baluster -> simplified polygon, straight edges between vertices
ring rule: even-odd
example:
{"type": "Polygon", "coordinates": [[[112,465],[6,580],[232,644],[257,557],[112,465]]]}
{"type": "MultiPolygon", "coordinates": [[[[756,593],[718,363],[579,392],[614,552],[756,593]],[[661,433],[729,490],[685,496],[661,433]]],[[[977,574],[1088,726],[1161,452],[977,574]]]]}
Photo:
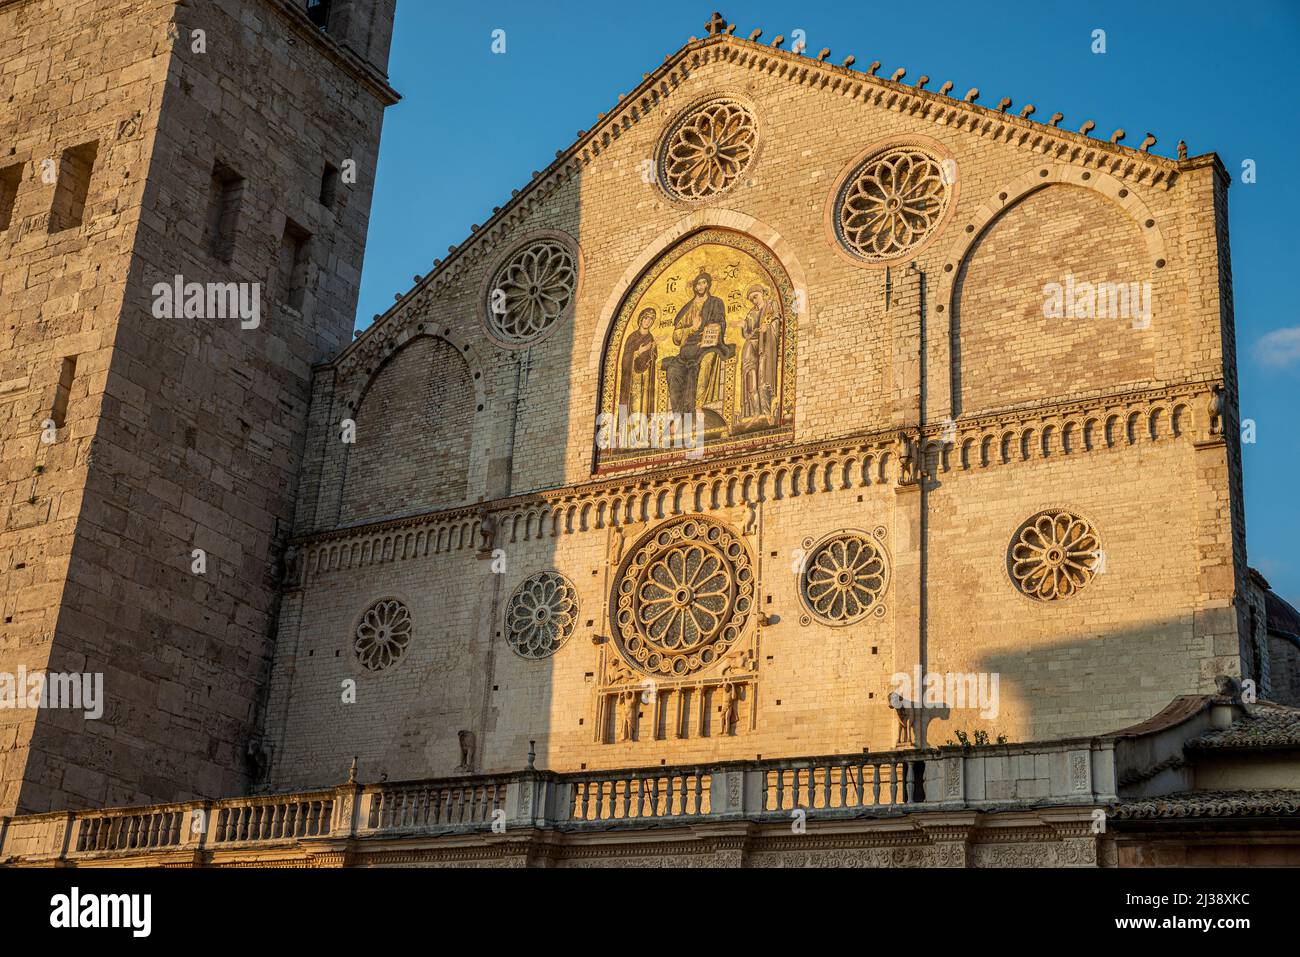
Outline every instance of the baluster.
{"type": "Polygon", "coordinates": [[[679,804],[678,813],[683,815],[687,813],[687,774],[682,774],[680,780],[679,804]]]}
{"type": "Polygon", "coordinates": [[[880,771],[881,765],[877,763],[871,764],[873,778],[872,781],[872,806],[880,806],[880,771]]]}
{"type": "Polygon", "coordinates": [[[831,797],[832,789],[832,766],[828,763],[823,766],[822,772],[824,776],[823,787],[823,808],[830,808],[833,806],[831,797]]]}
{"type": "Polygon", "coordinates": [[[903,766],[904,778],[904,797],[905,803],[913,803],[914,793],[914,779],[910,762],[904,762],[903,766]]]}
{"type": "Polygon", "coordinates": [[[792,808],[799,808],[801,805],[801,801],[803,777],[803,769],[797,767],[793,769],[792,796],[792,808]]]}
{"type": "Polygon", "coordinates": [[[899,776],[898,772],[899,764],[895,762],[890,762],[890,803],[895,805],[899,803],[899,776]]]}
{"type": "Polygon", "coordinates": [[[695,784],[694,793],[694,805],[692,813],[696,815],[703,815],[703,803],[702,799],[704,794],[703,775],[697,772],[694,779],[695,784]]]}
{"type": "Polygon", "coordinates": [[[588,820],[589,806],[590,794],[589,796],[590,786],[590,782],[582,782],[581,787],[581,812],[579,816],[581,820],[588,820]]]}
{"type": "Polygon", "coordinates": [[[659,816],[659,777],[657,776],[651,778],[651,799],[650,816],[655,817],[659,816]]]}
{"type": "Polygon", "coordinates": [[[848,807],[848,798],[847,793],[849,774],[849,767],[847,763],[841,763],[839,770],[840,772],[840,780],[839,807],[844,808],[848,807]]]}
{"type": "Polygon", "coordinates": [[[772,810],[784,810],[785,804],[785,768],[778,768],[775,772],[777,779],[777,784],[776,807],[772,810]]]}

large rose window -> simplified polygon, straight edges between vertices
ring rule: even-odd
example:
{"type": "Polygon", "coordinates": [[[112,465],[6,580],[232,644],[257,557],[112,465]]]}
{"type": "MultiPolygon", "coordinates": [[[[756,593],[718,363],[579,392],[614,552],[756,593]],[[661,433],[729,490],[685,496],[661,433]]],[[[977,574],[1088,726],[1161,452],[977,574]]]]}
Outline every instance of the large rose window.
{"type": "Polygon", "coordinates": [[[1037,514],[1022,525],[1011,542],[1008,554],[1008,567],[1013,581],[1024,594],[1036,600],[1049,601],[1070,598],[1092,581],[1101,567],[1102,552],[1097,534],[1088,521],[1066,510],[1049,510],[1037,514]]]}
{"type": "Polygon", "coordinates": [[[722,98],[707,102],[690,111],[673,126],[666,137],[662,151],[660,167],[664,188],[673,197],[685,200],[701,200],[721,193],[733,186],[751,162],[756,148],[757,130],[752,114],[742,104],[730,99],[722,98]]]}
{"type": "Polygon", "coordinates": [[[887,149],[869,158],[849,175],[840,189],[835,211],[835,228],[839,241],[853,256],[866,262],[882,263],[904,258],[923,243],[936,229],[947,211],[951,190],[941,162],[928,152],[916,147],[907,146],[887,149]]]}
{"type": "Polygon", "coordinates": [[[748,549],[738,536],[721,524],[706,518],[690,517],[667,522],[644,537],[625,559],[617,575],[611,610],[616,642],[627,660],[651,675],[688,676],[714,663],[737,641],[753,608],[754,574],[748,549]]]}

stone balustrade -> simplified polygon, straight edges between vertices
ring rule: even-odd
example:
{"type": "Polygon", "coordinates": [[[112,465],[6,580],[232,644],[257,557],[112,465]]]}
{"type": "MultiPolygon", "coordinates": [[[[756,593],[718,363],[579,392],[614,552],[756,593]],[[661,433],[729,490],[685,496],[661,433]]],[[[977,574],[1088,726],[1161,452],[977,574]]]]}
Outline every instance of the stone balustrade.
{"type": "Polygon", "coordinates": [[[415,835],[433,836],[548,828],[579,833],[628,826],[674,826],[742,820],[775,821],[802,811],[809,820],[890,816],[930,811],[1101,806],[1117,801],[1113,743],[1102,738],[1045,743],[719,763],[714,765],[558,773],[538,770],[401,783],[346,784],[330,790],[196,802],[156,807],[65,812],[0,819],[0,864],[44,863],[242,850],[415,835]]]}

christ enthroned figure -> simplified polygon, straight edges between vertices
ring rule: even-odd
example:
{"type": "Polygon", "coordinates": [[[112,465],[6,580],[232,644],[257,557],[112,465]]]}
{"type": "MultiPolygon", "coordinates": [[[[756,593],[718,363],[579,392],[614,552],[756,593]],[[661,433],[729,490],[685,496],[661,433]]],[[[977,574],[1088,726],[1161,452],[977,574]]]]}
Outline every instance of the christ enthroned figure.
{"type": "Polygon", "coordinates": [[[693,298],[678,311],[674,319],[673,341],[679,348],[678,355],[662,360],[668,384],[670,410],[676,414],[694,414],[707,407],[712,407],[718,412],[725,393],[725,363],[735,352],[734,346],[726,344],[726,317],[724,301],[712,294],[712,276],[702,271],[692,282],[693,298]]]}

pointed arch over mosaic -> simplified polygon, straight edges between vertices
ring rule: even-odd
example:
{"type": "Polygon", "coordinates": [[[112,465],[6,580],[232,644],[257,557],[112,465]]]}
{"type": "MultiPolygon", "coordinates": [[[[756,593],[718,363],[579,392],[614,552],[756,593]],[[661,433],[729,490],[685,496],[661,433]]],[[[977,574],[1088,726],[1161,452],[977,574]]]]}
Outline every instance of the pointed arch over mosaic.
{"type": "Polygon", "coordinates": [[[697,232],[668,250],[643,273],[620,305],[606,341],[596,438],[598,471],[649,465],[760,446],[793,437],[797,343],[797,290],[773,252],[752,237],[730,230],[711,228],[697,232]]]}

